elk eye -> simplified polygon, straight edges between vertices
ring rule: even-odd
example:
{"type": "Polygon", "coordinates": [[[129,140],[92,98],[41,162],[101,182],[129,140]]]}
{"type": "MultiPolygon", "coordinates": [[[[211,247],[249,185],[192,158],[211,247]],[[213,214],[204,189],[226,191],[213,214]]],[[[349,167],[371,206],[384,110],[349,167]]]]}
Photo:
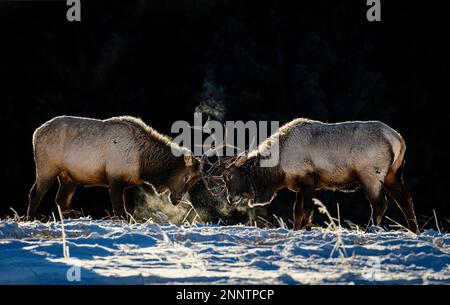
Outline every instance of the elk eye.
{"type": "Polygon", "coordinates": [[[189,176],[185,176],[184,179],[185,184],[187,181],[188,183],[189,177],[189,176]]]}
{"type": "Polygon", "coordinates": [[[231,172],[227,172],[226,177],[227,180],[230,180],[231,178],[231,172]]]}

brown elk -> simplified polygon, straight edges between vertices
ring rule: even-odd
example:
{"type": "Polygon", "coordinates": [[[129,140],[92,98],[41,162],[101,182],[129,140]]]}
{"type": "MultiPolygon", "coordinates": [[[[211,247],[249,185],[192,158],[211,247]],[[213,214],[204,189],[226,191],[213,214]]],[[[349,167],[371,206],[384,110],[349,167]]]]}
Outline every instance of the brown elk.
{"type": "Polygon", "coordinates": [[[175,144],[167,137],[160,134],[139,119],[129,116],[115,117],[103,120],[66,116],[61,116],[52,119],[37,128],[33,135],[33,147],[36,170],[36,180],[30,192],[27,216],[34,218],[43,195],[44,195],[57,178],[59,185],[56,202],[63,210],[67,210],[71,204],[72,198],[78,185],[109,187],[114,215],[119,217],[124,216],[124,204],[128,213],[133,214],[134,205],[128,198],[127,193],[130,188],[144,183],[152,184],[158,194],[168,190],[170,194],[169,199],[174,204],[178,204],[186,193],[201,177],[201,170],[198,160],[192,155],[190,151],[175,144]]]}
{"type": "Polygon", "coordinates": [[[293,216],[295,230],[303,228],[310,229],[313,210],[313,198],[317,189],[327,189],[345,191],[352,191],[361,185],[371,205],[373,221],[379,226],[387,207],[386,190],[395,201],[405,216],[411,231],[418,232],[418,228],[412,200],[403,183],[402,171],[406,146],[400,134],[388,126],[378,121],[355,121],[330,124],[306,119],[296,119],[282,127],[253,151],[244,153],[232,159],[221,169],[227,189],[227,198],[230,204],[237,203],[244,197],[258,203],[270,203],[279,189],[286,188],[297,193],[293,216]],[[275,167],[261,167],[260,162],[273,147],[277,147],[279,154],[279,161],[275,167]]]}

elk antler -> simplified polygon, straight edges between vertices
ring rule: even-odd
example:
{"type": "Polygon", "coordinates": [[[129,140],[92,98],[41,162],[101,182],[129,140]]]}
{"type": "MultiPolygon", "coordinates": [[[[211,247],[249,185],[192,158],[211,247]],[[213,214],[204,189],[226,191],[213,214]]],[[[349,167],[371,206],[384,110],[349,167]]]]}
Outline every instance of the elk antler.
{"type": "Polygon", "coordinates": [[[226,190],[226,185],[222,175],[223,165],[231,162],[229,161],[236,157],[224,158],[217,153],[219,149],[226,147],[237,148],[233,146],[226,144],[222,144],[216,147],[211,148],[202,155],[200,162],[199,170],[202,174],[202,179],[207,189],[210,193],[214,195],[221,196],[225,194],[226,190]],[[209,157],[211,157],[216,155],[217,159],[215,161],[211,161],[209,157]]]}
{"type": "Polygon", "coordinates": [[[212,148],[203,154],[200,160],[200,164],[199,169],[202,174],[201,176],[205,186],[210,193],[214,195],[220,196],[224,194],[226,190],[225,186],[225,182],[223,179],[221,171],[221,157],[215,152],[220,148],[218,147],[216,148],[212,148]],[[209,157],[215,156],[213,155],[217,155],[217,161],[212,162],[209,157]]]}

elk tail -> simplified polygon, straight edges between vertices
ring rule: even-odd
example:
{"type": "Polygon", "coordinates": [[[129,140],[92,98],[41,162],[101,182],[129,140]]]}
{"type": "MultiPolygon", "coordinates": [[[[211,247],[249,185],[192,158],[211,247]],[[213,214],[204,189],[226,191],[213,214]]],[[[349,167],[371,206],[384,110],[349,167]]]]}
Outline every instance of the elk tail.
{"type": "Polygon", "coordinates": [[[392,181],[396,178],[402,181],[402,177],[403,167],[405,162],[404,157],[406,149],[406,145],[402,137],[397,133],[394,135],[389,135],[388,138],[391,145],[392,150],[393,154],[393,159],[392,164],[386,176],[386,180],[392,181]]]}

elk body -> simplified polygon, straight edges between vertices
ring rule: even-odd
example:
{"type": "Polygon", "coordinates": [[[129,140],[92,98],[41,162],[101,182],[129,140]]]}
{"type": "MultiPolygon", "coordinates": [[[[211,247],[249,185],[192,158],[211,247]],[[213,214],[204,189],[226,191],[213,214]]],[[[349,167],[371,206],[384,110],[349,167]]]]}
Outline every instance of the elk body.
{"type": "Polygon", "coordinates": [[[418,233],[418,228],[411,197],[406,190],[402,177],[402,170],[406,145],[400,134],[388,126],[378,121],[355,121],[330,124],[306,119],[296,119],[282,127],[255,150],[238,156],[222,170],[227,188],[227,198],[230,203],[238,203],[244,196],[257,203],[269,203],[280,189],[285,188],[297,193],[294,209],[294,229],[310,228],[313,209],[313,198],[317,189],[352,191],[361,185],[371,205],[374,224],[379,225],[387,207],[386,193],[390,194],[406,217],[410,230],[418,233]],[[279,161],[276,167],[261,167],[259,162],[275,144],[279,147],[279,161]]]}
{"type": "Polygon", "coordinates": [[[171,202],[176,205],[188,190],[200,177],[199,166],[198,162],[189,151],[176,145],[167,138],[148,126],[139,119],[127,116],[110,118],[103,120],[66,116],[61,116],[50,120],[37,128],[33,135],[33,147],[36,170],[36,180],[30,192],[29,198],[28,217],[34,217],[42,197],[56,180],[60,181],[56,202],[63,210],[67,210],[70,206],[72,198],[78,185],[109,187],[113,209],[115,216],[124,216],[124,202],[127,212],[132,214],[134,208],[132,203],[127,198],[127,192],[131,187],[146,183],[152,184],[158,194],[169,189],[171,202]],[[180,156],[175,156],[174,151],[178,151],[180,156]]]}

